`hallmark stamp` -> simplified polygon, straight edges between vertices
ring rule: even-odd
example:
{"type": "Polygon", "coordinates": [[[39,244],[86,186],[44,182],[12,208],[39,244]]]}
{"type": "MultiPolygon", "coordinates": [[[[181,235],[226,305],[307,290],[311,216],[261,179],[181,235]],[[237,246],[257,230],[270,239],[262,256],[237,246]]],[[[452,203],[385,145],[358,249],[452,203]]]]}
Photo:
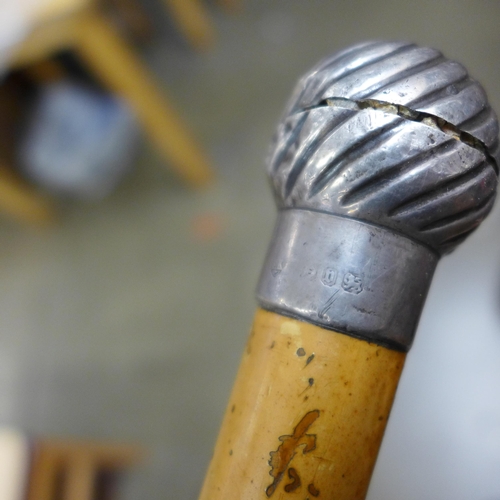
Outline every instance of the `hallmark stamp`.
{"type": "Polygon", "coordinates": [[[363,291],[363,285],[361,277],[351,272],[347,272],[344,276],[341,287],[348,293],[358,294],[363,291]]]}
{"type": "Polygon", "coordinates": [[[282,271],[282,269],[277,267],[273,268],[272,267],[271,273],[273,277],[275,277],[279,275],[282,271]]]}
{"type": "Polygon", "coordinates": [[[304,268],[301,274],[301,277],[303,277],[307,278],[312,281],[317,275],[317,271],[315,268],[307,266],[307,267],[304,268]]]}
{"type": "Polygon", "coordinates": [[[331,287],[331,286],[335,285],[337,278],[337,272],[334,268],[330,267],[326,267],[328,268],[325,268],[322,274],[321,281],[324,285],[331,287]]]}

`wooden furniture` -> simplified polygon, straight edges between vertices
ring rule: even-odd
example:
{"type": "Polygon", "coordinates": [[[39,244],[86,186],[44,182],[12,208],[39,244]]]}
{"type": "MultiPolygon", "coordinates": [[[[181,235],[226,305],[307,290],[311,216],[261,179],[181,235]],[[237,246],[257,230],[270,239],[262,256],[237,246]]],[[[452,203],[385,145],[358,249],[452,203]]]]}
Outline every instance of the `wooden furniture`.
{"type": "Polygon", "coordinates": [[[144,455],[143,449],[136,446],[95,442],[60,440],[41,440],[36,443],[32,468],[30,476],[27,500],[95,500],[98,487],[97,482],[103,473],[119,473],[137,463],[144,455]]]}
{"type": "MultiPolygon", "coordinates": [[[[26,67],[44,59],[61,50],[71,50],[78,56],[92,74],[110,91],[123,97],[134,110],[148,137],[153,142],[168,165],[192,186],[204,186],[212,179],[213,173],[204,155],[166,98],[164,90],[160,90],[152,77],[127,44],[110,24],[92,0],[45,0],[38,12],[34,13],[33,30],[25,40],[15,48],[9,63],[11,69],[26,67]]],[[[52,219],[53,211],[49,201],[41,197],[20,181],[15,181],[0,168],[0,207],[23,221],[42,222],[52,219]]]]}
{"type": "Polygon", "coordinates": [[[12,429],[4,428],[0,428],[0,500],[25,500],[25,494],[30,458],[29,442],[27,436],[22,433],[12,429]]]}
{"type": "Polygon", "coordinates": [[[199,50],[205,50],[213,46],[215,39],[215,30],[209,16],[200,0],[163,0],[166,7],[170,15],[171,15],[183,34],[192,46],[199,50]]]}
{"type": "MultiPolygon", "coordinates": [[[[201,0],[163,0],[168,11],[183,34],[192,46],[199,50],[206,50],[213,46],[216,37],[215,33],[215,29],[207,12],[201,0]]],[[[218,0],[219,5],[229,11],[233,11],[237,10],[240,4],[239,0],[218,0]]]]}

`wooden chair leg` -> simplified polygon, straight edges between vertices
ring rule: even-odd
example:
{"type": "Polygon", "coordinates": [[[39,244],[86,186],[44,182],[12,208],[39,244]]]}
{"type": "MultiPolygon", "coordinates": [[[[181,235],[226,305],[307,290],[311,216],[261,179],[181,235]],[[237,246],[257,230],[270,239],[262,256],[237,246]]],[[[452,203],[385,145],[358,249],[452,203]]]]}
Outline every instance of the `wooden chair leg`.
{"type": "Polygon", "coordinates": [[[42,448],[36,452],[33,467],[32,473],[29,484],[29,491],[27,497],[28,500],[53,500],[56,490],[56,481],[58,472],[60,468],[60,463],[49,451],[42,448]]]}
{"type": "Polygon", "coordinates": [[[198,0],[163,0],[166,6],[176,23],[180,28],[184,35],[194,47],[200,50],[205,50],[213,46],[215,39],[215,30],[207,13],[202,3],[198,0]]]}
{"type": "Polygon", "coordinates": [[[67,440],[44,439],[37,443],[29,483],[29,491],[26,500],[53,500],[57,498],[61,500],[92,500],[96,494],[96,484],[99,472],[106,471],[117,473],[123,472],[144,458],[145,450],[141,447],[133,445],[67,440]]]}
{"type": "Polygon", "coordinates": [[[75,457],[67,462],[66,467],[66,478],[63,496],[63,500],[92,500],[94,497],[96,465],[90,456],[80,455],[75,455],[75,457]]]}
{"type": "Polygon", "coordinates": [[[89,68],[110,90],[123,97],[133,108],[147,133],[173,169],[193,186],[202,186],[211,180],[213,174],[205,157],[165,98],[159,90],[150,75],[128,46],[99,12],[92,11],[81,16],[75,49],[87,64],[89,68]]]}
{"type": "Polygon", "coordinates": [[[54,221],[55,213],[52,203],[22,181],[18,179],[4,167],[0,167],[0,210],[2,210],[20,221],[40,225],[46,225],[54,221]]]}

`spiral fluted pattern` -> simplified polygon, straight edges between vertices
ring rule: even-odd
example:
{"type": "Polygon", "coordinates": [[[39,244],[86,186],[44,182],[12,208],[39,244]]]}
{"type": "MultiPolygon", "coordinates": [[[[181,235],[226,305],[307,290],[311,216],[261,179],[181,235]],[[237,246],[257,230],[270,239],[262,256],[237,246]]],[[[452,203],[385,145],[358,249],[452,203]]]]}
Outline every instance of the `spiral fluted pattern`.
{"type": "Polygon", "coordinates": [[[447,59],[436,50],[402,42],[368,42],[345,50],[321,62],[299,81],[276,133],[269,161],[269,175],[280,207],[310,209],[354,218],[390,228],[428,245],[440,253],[450,251],[477,227],[493,206],[497,183],[497,163],[500,159],[499,128],[496,115],[488,104],[485,92],[477,82],[470,78],[462,65],[447,59]]]}

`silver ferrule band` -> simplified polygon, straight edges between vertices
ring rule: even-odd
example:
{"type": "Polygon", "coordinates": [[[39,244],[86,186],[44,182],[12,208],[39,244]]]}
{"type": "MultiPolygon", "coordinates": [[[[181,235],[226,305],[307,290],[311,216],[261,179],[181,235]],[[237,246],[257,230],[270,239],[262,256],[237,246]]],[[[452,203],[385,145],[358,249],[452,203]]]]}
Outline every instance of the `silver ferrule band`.
{"type": "Polygon", "coordinates": [[[280,212],[257,289],[257,298],[263,308],[392,348],[405,351],[410,348],[433,274],[439,257],[428,247],[387,229],[356,220],[324,213],[298,209],[288,209],[280,212]]]}

